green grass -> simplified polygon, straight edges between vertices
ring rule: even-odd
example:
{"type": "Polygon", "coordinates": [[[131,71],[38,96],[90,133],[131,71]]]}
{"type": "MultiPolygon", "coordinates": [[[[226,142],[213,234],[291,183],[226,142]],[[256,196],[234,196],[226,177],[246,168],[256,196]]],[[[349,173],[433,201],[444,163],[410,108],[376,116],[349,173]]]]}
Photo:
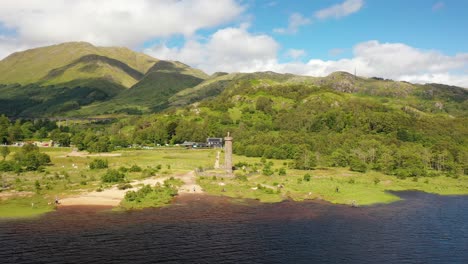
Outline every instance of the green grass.
{"type": "Polygon", "coordinates": [[[35,195],[31,197],[19,197],[13,198],[6,200],[0,201],[0,218],[24,218],[35,217],[40,215],[54,210],[53,206],[49,205],[47,201],[41,195],[35,195]],[[34,203],[34,206],[31,204],[34,203]]]}
{"type": "Polygon", "coordinates": [[[126,209],[141,209],[151,207],[161,207],[169,205],[177,192],[177,188],[183,185],[183,180],[171,178],[164,181],[164,185],[159,185],[147,187],[146,190],[152,190],[146,194],[141,189],[135,192],[133,192],[135,199],[131,199],[127,198],[128,192],[126,196],[122,201],[119,208],[126,209]]]}
{"type": "MultiPolygon", "coordinates": [[[[359,173],[350,171],[344,168],[325,168],[310,171],[288,170],[287,176],[280,176],[276,173],[272,176],[266,176],[258,174],[248,177],[247,181],[243,181],[225,177],[221,178],[202,177],[197,181],[209,194],[226,196],[237,198],[257,199],[262,202],[276,202],[286,199],[301,201],[308,199],[316,199],[323,200],[338,204],[351,204],[355,202],[359,205],[368,205],[394,202],[401,199],[387,191],[417,190],[442,195],[468,195],[468,177],[452,178],[443,176],[435,177],[420,177],[415,182],[414,178],[400,179],[377,172],[359,173]],[[259,184],[273,189],[274,193],[266,193],[262,190],[254,188],[259,184]],[[310,181],[304,181],[303,176],[307,173],[311,175],[310,181]],[[278,184],[282,185],[282,188],[278,188],[278,184]]],[[[274,161],[274,168],[278,168],[281,161],[274,161]]],[[[240,159],[246,161],[245,157],[240,159]]]]}
{"type": "MultiPolygon", "coordinates": [[[[110,188],[112,184],[103,184],[100,179],[102,175],[106,173],[107,169],[89,170],[88,165],[96,158],[108,160],[110,169],[129,168],[136,164],[144,170],[148,168],[156,168],[159,164],[162,168],[157,172],[149,175],[142,172],[126,172],[126,179],[130,181],[145,178],[151,176],[161,176],[182,174],[194,170],[200,166],[205,167],[213,167],[216,154],[216,150],[190,150],[174,147],[172,148],[161,148],[153,150],[140,150],[130,149],[113,152],[122,154],[122,156],[110,157],[72,157],[66,156],[71,152],[71,148],[41,148],[42,152],[46,153],[51,156],[52,165],[46,167],[45,172],[24,172],[18,175],[14,173],[1,173],[2,177],[7,185],[10,185],[10,191],[20,192],[27,197],[15,197],[0,202],[0,217],[25,216],[40,214],[52,210],[52,208],[42,208],[49,202],[54,202],[55,197],[62,198],[88,191],[93,191],[99,188],[110,188]],[[36,196],[35,180],[40,182],[41,189],[36,196]],[[30,208],[31,202],[35,202],[35,209],[30,208]]],[[[10,147],[12,152],[9,157],[13,156],[16,148],[10,147]]]]}
{"type": "MultiPolygon", "coordinates": [[[[0,201],[0,217],[26,217],[35,216],[53,210],[53,207],[46,205],[57,197],[61,198],[100,188],[110,188],[112,184],[102,184],[100,179],[107,169],[89,170],[88,165],[94,158],[108,159],[110,169],[129,168],[135,164],[143,169],[161,167],[158,171],[147,175],[143,172],[126,172],[126,179],[131,181],[151,176],[165,176],[182,174],[200,167],[208,169],[205,173],[210,176],[198,177],[198,182],[208,194],[226,196],[241,199],[254,199],[264,202],[273,203],[288,199],[299,201],[310,199],[319,199],[339,204],[351,204],[354,200],[359,205],[368,205],[380,203],[390,203],[401,199],[387,191],[415,190],[444,195],[468,195],[468,180],[466,176],[452,178],[443,176],[435,177],[420,177],[415,182],[413,178],[401,179],[372,171],[365,173],[352,172],[345,168],[325,168],[308,171],[294,170],[286,168],[286,175],[280,177],[277,170],[273,176],[266,176],[256,173],[244,180],[221,176],[214,178],[209,173],[221,175],[223,170],[215,171],[211,169],[214,164],[217,150],[190,150],[174,147],[163,147],[152,150],[127,149],[113,152],[123,155],[112,157],[68,157],[71,148],[41,148],[41,150],[51,156],[52,165],[46,167],[46,172],[25,172],[20,174],[6,173],[1,174],[7,185],[10,185],[10,190],[3,193],[11,194],[12,189],[19,195],[0,201]],[[309,182],[302,180],[305,173],[312,175],[309,182]],[[35,185],[36,179],[42,188],[37,192],[35,185]],[[256,188],[258,185],[271,189],[256,188]],[[280,183],[284,188],[277,188],[280,183]],[[31,207],[31,202],[35,204],[34,208],[31,207]],[[335,192],[338,186],[340,192],[335,192]]],[[[145,198],[138,206],[133,205],[126,208],[136,208],[165,205],[168,201],[164,195],[145,198]]],[[[257,170],[262,171],[261,159],[234,155],[234,163],[243,162],[255,165],[257,170]]],[[[280,160],[267,160],[273,162],[273,171],[286,166],[288,161],[280,160]]],[[[235,174],[246,174],[240,170],[235,174]]],[[[13,153],[16,148],[11,148],[13,153]]],[[[220,160],[224,160],[223,154],[220,160]]]]}

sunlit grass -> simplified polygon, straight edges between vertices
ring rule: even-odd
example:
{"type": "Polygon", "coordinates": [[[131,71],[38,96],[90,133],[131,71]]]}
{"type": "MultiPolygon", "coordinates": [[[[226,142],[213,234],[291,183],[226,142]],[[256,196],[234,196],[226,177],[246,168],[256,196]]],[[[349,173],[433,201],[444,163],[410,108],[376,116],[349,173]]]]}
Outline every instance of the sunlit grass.
{"type": "MultiPolygon", "coordinates": [[[[324,168],[308,171],[295,170],[287,168],[290,161],[278,160],[271,160],[275,174],[271,176],[261,175],[262,164],[261,159],[234,155],[234,163],[245,162],[257,167],[258,172],[249,174],[245,180],[225,176],[223,170],[213,170],[217,149],[186,149],[174,147],[165,148],[161,147],[153,150],[126,149],[112,152],[121,154],[121,156],[97,157],[70,157],[71,148],[41,148],[41,150],[51,156],[52,165],[46,167],[45,172],[2,173],[3,182],[10,187],[0,204],[0,217],[34,216],[54,209],[47,203],[53,203],[56,197],[61,198],[99,189],[111,188],[112,184],[102,184],[101,177],[108,169],[91,170],[88,166],[90,162],[97,158],[108,160],[109,168],[114,169],[136,165],[143,169],[161,167],[158,171],[149,175],[142,172],[127,172],[125,177],[128,181],[154,176],[166,176],[182,174],[190,171],[203,169],[208,176],[198,177],[198,182],[208,194],[244,199],[256,199],[262,202],[277,202],[287,199],[302,201],[308,199],[319,199],[340,204],[349,204],[368,205],[380,203],[390,203],[401,199],[386,191],[416,190],[445,195],[468,194],[468,179],[465,175],[458,178],[441,176],[400,179],[374,171],[364,173],[352,172],[345,168],[324,168]],[[286,175],[278,175],[278,168],[286,168],[286,175]],[[304,174],[310,174],[310,181],[304,180],[304,174]],[[35,185],[36,180],[41,185],[38,191],[35,185]],[[212,174],[218,175],[213,179],[212,174]]],[[[220,164],[224,163],[224,155],[221,153],[220,164]]],[[[236,174],[246,174],[239,169],[236,174]]],[[[13,153],[16,148],[11,148],[13,153]]]]}

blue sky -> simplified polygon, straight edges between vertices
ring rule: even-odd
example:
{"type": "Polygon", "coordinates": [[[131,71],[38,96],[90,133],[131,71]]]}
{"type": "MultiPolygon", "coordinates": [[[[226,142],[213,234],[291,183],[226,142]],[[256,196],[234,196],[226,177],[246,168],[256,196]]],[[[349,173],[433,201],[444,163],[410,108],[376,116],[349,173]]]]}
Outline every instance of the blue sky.
{"type": "Polygon", "coordinates": [[[352,71],[356,68],[359,75],[369,77],[376,76],[421,83],[438,82],[468,87],[468,7],[468,1],[456,0],[395,0],[391,1],[375,0],[305,0],[297,1],[275,0],[168,0],[162,1],[140,0],[22,0],[2,0],[0,4],[0,57],[5,57],[11,52],[68,41],[84,41],[103,46],[125,46],[161,59],[179,60],[210,73],[218,71],[247,72],[268,70],[316,76],[324,76],[336,70],[352,71]]]}
{"type": "MultiPolygon", "coordinates": [[[[428,0],[394,1],[368,0],[363,2],[363,6],[359,11],[339,19],[313,20],[311,24],[301,27],[297,34],[283,35],[273,34],[277,40],[286,47],[293,47],[308,50],[310,55],[325,59],[328,55],[329,50],[335,48],[349,48],[358,43],[370,40],[377,40],[381,42],[402,43],[423,49],[434,49],[439,50],[446,54],[451,55],[461,52],[466,52],[468,45],[468,34],[464,34],[463,30],[468,28],[468,1],[432,1],[428,0]],[[439,9],[433,9],[438,3],[439,9]]],[[[313,17],[314,12],[345,1],[313,1],[277,1],[273,7],[265,7],[264,1],[253,4],[252,13],[255,18],[252,24],[252,31],[270,33],[272,28],[281,27],[285,25],[289,16],[294,13],[300,13],[306,17],[313,17]]]]}

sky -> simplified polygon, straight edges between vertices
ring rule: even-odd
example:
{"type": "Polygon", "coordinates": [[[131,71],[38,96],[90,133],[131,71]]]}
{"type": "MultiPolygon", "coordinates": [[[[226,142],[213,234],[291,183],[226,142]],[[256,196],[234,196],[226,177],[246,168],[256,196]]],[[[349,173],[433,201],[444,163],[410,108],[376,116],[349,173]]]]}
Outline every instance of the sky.
{"type": "Polygon", "coordinates": [[[100,46],[124,46],[147,54],[159,59],[178,60],[211,74],[218,71],[237,72],[271,71],[314,76],[325,76],[336,71],[356,72],[358,76],[377,77],[421,83],[441,83],[460,86],[468,88],[468,15],[468,1],[462,0],[296,0],[73,0],[0,0],[0,60],[13,52],[36,47],[73,41],[85,41],[100,46]]]}

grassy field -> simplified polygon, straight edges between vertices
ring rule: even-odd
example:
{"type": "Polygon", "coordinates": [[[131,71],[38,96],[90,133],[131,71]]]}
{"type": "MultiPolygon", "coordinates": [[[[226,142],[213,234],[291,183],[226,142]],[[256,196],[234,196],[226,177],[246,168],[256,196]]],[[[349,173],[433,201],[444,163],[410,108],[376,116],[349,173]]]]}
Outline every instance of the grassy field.
{"type": "MultiPolygon", "coordinates": [[[[306,171],[286,169],[286,175],[280,175],[276,171],[272,176],[267,176],[257,173],[250,176],[243,177],[246,173],[237,172],[234,178],[212,176],[208,173],[198,179],[199,183],[208,193],[236,198],[246,198],[257,199],[263,202],[276,202],[288,199],[299,201],[310,199],[318,199],[340,204],[346,204],[369,205],[383,203],[390,203],[401,199],[387,191],[417,190],[431,193],[445,195],[468,195],[468,176],[455,178],[443,176],[411,178],[401,179],[373,171],[365,173],[352,172],[345,168],[321,168],[316,170],[306,171]],[[309,180],[304,179],[306,174],[310,176],[309,180]]],[[[261,168],[260,159],[241,157],[236,157],[238,161],[254,164],[261,168]]],[[[275,171],[285,167],[285,161],[271,161],[275,171]]]]}
{"type": "MultiPolygon", "coordinates": [[[[206,168],[214,165],[216,151],[210,150],[188,150],[180,148],[163,148],[152,150],[145,150],[127,149],[113,152],[112,154],[121,154],[121,156],[98,157],[83,157],[69,156],[71,148],[41,148],[42,152],[46,153],[51,156],[52,165],[46,167],[45,172],[24,172],[18,175],[14,173],[0,173],[3,183],[9,187],[8,191],[0,192],[0,217],[34,216],[54,209],[47,204],[55,202],[55,197],[61,198],[78,194],[84,192],[108,188],[113,185],[101,183],[101,177],[108,169],[89,169],[89,164],[95,159],[107,159],[110,169],[129,168],[137,164],[143,171],[139,172],[126,172],[126,180],[142,179],[153,176],[177,175],[202,167],[206,168]],[[40,184],[40,189],[36,190],[36,181],[40,184]],[[31,208],[31,203],[36,204],[31,208]]],[[[11,147],[12,152],[9,157],[13,156],[15,148],[11,147]]]]}
{"type": "MultiPolygon", "coordinates": [[[[78,194],[83,192],[109,188],[113,185],[101,182],[101,177],[108,169],[89,169],[89,164],[96,158],[107,160],[111,169],[128,168],[137,165],[143,170],[139,172],[125,172],[127,180],[141,179],[153,176],[165,176],[182,174],[193,170],[204,171],[199,173],[198,182],[208,194],[227,196],[241,199],[248,198],[271,203],[289,199],[300,201],[308,199],[321,199],[332,203],[347,204],[369,205],[379,203],[390,203],[400,199],[386,190],[417,190],[445,195],[468,194],[468,177],[451,178],[443,176],[400,179],[372,171],[364,174],[350,171],[346,168],[324,168],[308,171],[293,170],[288,168],[288,161],[276,160],[263,161],[259,158],[251,158],[234,155],[234,163],[243,162],[251,165],[245,171],[241,169],[235,172],[236,177],[226,177],[222,170],[212,170],[217,150],[189,150],[175,147],[146,150],[127,149],[113,152],[122,156],[96,157],[85,157],[69,156],[70,148],[42,148],[41,150],[51,156],[52,165],[46,167],[45,172],[25,172],[18,175],[13,173],[1,173],[2,181],[9,189],[0,193],[0,217],[28,217],[54,210],[52,205],[56,197],[61,198],[78,194]],[[270,176],[261,175],[265,163],[270,163],[274,174],[270,176]],[[282,168],[284,175],[279,175],[282,168]],[[306,173],[311,176],[307,179],[306,173]]],[[[127,203],[129,208],[135,207],[127,203]]],[[[221,154],[221,164],[224,159],[221,154]]]]}

